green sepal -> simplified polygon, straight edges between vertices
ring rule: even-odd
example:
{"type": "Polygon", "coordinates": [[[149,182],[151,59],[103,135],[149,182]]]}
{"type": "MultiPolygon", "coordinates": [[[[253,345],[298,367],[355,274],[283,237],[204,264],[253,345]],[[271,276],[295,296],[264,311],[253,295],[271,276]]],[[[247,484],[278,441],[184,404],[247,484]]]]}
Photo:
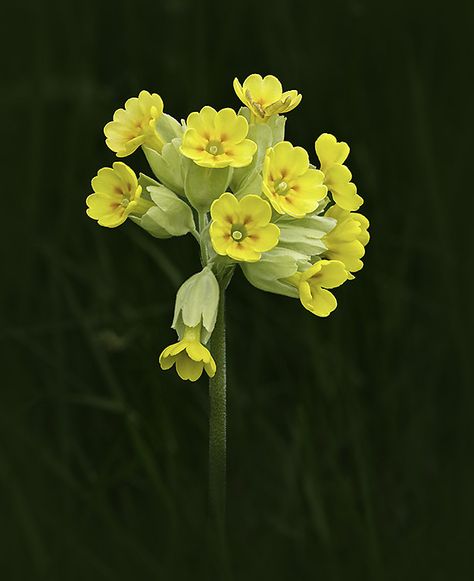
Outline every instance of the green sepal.
{"type": "Polygon", "coordinates": [[[147,191],[154,204],[143,216],[132,218],[136,223],[154,237],[159,238],[168,238],[174,236],[181,236],[196,230],[191,207],[163,185],[147,186],[147,191]]]}
{"type": "Polygon", "coordinates": [[[324,236],[333,229],[336,223],[334,219],[320,216],[310,215],[300,219],[279,219],[278,224],[280,231],[279,247],[283,247],[287,249],[296,251],[309,257],[315,256],[321,254],[327,250],[323,240],[324,236]]]}
{"type": "Polygon", "coordinates": [[[298,292],[296,288],[284,280],[295,274],[298,270],[299,264],[306,262],[307,257],[300,253],[284,248],[277,247],[272,250],[262,254],[260,261],[253,263],[241,263],[241,267],[244,274],[248,281],[254,286],[262,290],[294,298],[298,298],[298,292]]]}
{"type": "Polygon", "coordinates": [[[154,174],[158,179],[162,183],[168,188],[179,195],[184,196],[184,171],[188,161],[179,151],[179,147],[181,144],[181,138],[174,138],[170,143],[166,143],[163,148],[161,154],[154,150],[145,146],[142,147],[148,162],[154,174]]]}
{"type": "Polygon", "coordinates": [[[184,334],[185,327],[195,327],[201,323],[201,339],[203,343],[207,343],[211,335],[215,325],[217,314],[219,299],[219,285],[215,276],[210,267],[206,266],[202,271],[192,276],[183,283],[177,293],[172,328],[176,330],[180,340],[184,334]]]}
{"type": "Polygon", "coordinates": [[[167,114],[163,113],[156,122],[156,129],[160,137],[164,143],[168,143],[177,138],[181,138],[184,132],[183,126],[175,119],[171,116],[167,114]]]}
{"type": "Polygon", "coordinates": [[[239,197],[247,193],[254,193],[258,195],[261,193],[261,179],[259,185],[256,177],[261,171],[266,151],[272,144],[273,135],[271,129],[265,124],[253,124],[249,126],[248,138],[257,143],[257,151],[254,156],[251,163],[245,167],[235,169],[231,185],[232,191],[239,197]],[[260,185],[260,190],[256,190],[250,191],[249,186],[251,183],[253,187],[260,185]]]}
{"type": "Polygon", "coordinates": [[[184,184],[184,189],[186,196],[194,208],[200,213],[208,212],[213,201],[226,191],[232,178],[233,168],[229,167],[223,168],[208,168],[202,167],[191,161],[187,166],[184,184]]]}
{"type": "Polygon", "coordinates": [[[272,147],[285,139],[285,131],[286,117],[282,115],[277,114],[270,117],[267,121],[267,126],[271,129],[272,133],[272,147]]]}

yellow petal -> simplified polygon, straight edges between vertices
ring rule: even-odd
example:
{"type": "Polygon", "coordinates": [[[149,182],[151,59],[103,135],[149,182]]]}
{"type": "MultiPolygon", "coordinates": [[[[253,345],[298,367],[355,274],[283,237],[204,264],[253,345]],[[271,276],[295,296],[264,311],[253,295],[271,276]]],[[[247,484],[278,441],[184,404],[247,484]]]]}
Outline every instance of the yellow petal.
{"type": "Polygon", "coordinates": [[[291,90],[283,93],[282,98],[283,101],[288,101],[288,105],[283,109],[282,108],[281,113],[285,113],[291,111],[298,106],[302,99],[302,95],[295,90],[291,90]]]}
{"type": "Polygon", "coordinates": [[[348,156],[350,149],[346,142],[337,142],[336,137],[328,133],[324,133],[315,141],[315,147],[316,153],[321,163],[321,170],[326,171],[333,163],[342,164],[348,156]]]}
{"type": "Polygon", "coordinates": [[[281,99],[282,95],[282,87],[281,83],[274,75],[268,75],[263,78],[260,91],[260,96],[259,94],[257,100],[253,94],[253,99],[257,101],[261,100],[261,104],[264,106],[269,105],[281,99]]]}
{"type": "Polygon", "coordinates": [[[214,124],[217,113],[215,109],[209,106],[204,106],[199,113],[195,112],[191,113],[188,117],[187,122],[187,127],[195,128],[200,134],[204,136],[208,135],[206,139],[211,139],[214,131],[214,124]]]}
{"type": "Polygon", "coordinates": [[[210,211],[212,219],[225,224],[226,223],[231,225],[238,222],[239,216],[239,202],[233,194],[227,192],[222,194],[219,198],[212,203],[210,211]]]}
{"type": "Polygon", "coordinates": [[[247,238],[244,240],[249,241],[248,245],[255,251],[260,253],[268,251],[275,247],[278,243],[280,231],[277,225],[270,223],[263,227],[257,228],[254,230],[249,230],[247,238]]]}
{"type": "Polygon", "coordinates": [[[136,175],[132,169],[128,166],[122,162],[113,162],[113,170],[119,178],[125,187],[125,191],[129,193],[136,190],[138,186],[138,181],[136,175]]]}
{"type": "Polygon", "coordinates": [[[250,139],[246,139],[237,144],[227,145],[227,142],[224,147],[226,156],[229,161],[228,165],[236,168],[245,167],[251,163],[253,157],[257,150],[257,144],[250,139]]]}
{"type": "Polygon", "coordinates": [[[195,361],[188,357],[185,351],[178,356],[176,363],[176,370],[181,379],[185,380],[189,380],[193,382],[197,380],[202,374],[203,368],[203,363],[199,361],[195,361]]]}
{"type": "Polygon", "coordinates": [[[195,156],[200,156],[205,149],[208,142],[205,137],[201,134],[194,128],[188,128],[186,131],[182,141],[182,145],[180,147],[180,151],[187,157],[194,159],[195,156]]]}
{"type": "Polygon", "coordinates": [[[239,242],[232,241],[227,250],[227,255],[235,260],[239,261],[250,262],[256,262],[261,258],[261,253],[255,251],[252,247],[251,240],[250,242],[248,237],[239,242]]]}
{"type": "Polygon", "coordinates": [[[243,224],[248,228],[253,228],[266,225],[270,222],[272,213],[270,204],[257,195],[250,194],[245,196],[239,201],[238,214],[238,221],[243,224]]]}
{"type": "Polygon", "coordinates": [[[249,92],[253,101],[259,98],[261,94],[263,80],[260,74],[250,74],[245,80],[243,84],[243,90],[245,95],[247,96],[247,92],[249,92]]]}
{"type": "Polygon", "coordinates": [[[122,197],[121,195],[114,196],[98,194],[91,194],[85,199],[89,210],[88,215],[94,219],[98,219],[103,216],[114,212],[122,204],[120,204],[122,197]]]}
{"type": "Polygon", "coordinates": [[[211,355],[209,362],[208,362],[204,364],[204,368],[208,376],[212,378],[215,375],[216,371],[216,365],[215,361],[211,355]]]}
{"type": "Polygon", "coordinates": [[[318,205],[318,201],[315,196],[313,199],[305,197],[301,197],[297,195],[292,195],[291,193],[287,195],[279,197],[278,204],[283,212],[295,218],[302,218],[306,214],[314,211],[318,205]]]}
{"type": "Polygon", "coordinates": [[[233,85],[234,90],[238,98],[245,104],[247,104],[247,100],[244,95],[244,91],[242,86],[237,78],[234,78],[233,85]]]}
{"type": "Polygon", "coordinates": [[[212,221],[209,231],[213,247],[217,254],[224,256],[227,254],[227,250],[232,242],[231,233],[231,228],[230,224],[225,224],[220,222],[212,221]]]}
{"type": "Polygon", "coordinates": [[[326,288],[335,288],[344,283],[347,279],[347,272],[343,263],[335,260],[321,260],[321,269],[315,280],[317,280],[317,285],[326,288]]]}
{"type": "Polygon", "coordinates": [[[226,108],[219,111],[216,116],[215,120],[216,138],[222,142],[238,143],[246,138],[248,131],[248,121],[241,115],[237,116],[234,110],[229,108],[226,108]]]}
{"type": "Polygon", "coordinates": [[[306,287],[304,294],[300,295],[300,299],[304,307],[314,314],[321,317],[327,317],[337,306],[337,301],[333,294],[328,290],[317,287],[312,287],[310,293],[310,298],[308,298],[308,293],[306,287]]]}
{"type": "Polygon", "coordinates": [[[349,183],[333,185],[330,189],[333,195],[335,203],[346,210],[353,211],[358,210],[363,203],[363,198],[357,194],[357,187],[351,182],[349,183]]]}

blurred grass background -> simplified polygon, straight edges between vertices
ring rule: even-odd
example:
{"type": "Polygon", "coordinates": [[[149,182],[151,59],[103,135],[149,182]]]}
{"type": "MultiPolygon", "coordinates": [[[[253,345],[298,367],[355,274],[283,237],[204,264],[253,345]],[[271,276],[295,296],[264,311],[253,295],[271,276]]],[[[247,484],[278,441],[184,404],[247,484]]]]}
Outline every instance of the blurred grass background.
{"type": "MultiPolygon", "coordinates": [[[[350,168],[366,202],[362,209],[371,221],[372,240],[361,275],[338,291],[339,308],[327,321],[310,316],[296,301],[261,293],[237,275],[228,294],[229,364],[229,531],[232,566],[236,580],[473,580],[474,509],[472,343],[472,185],[467,173],[472,145],[472,2],[379,2],[372,0],[212,4],[191,1],[45,1],[17,4],[2,38],[3,174],[1,325],[2,380],[0,414],[0,567],[2,580],[72,581],[218,579],[204,558],[207,481],[207,383],[184,384],[172,373],[160,372],[156,356],[174,337],[170,329],[174,295],[181,281],[198,269],[198,252],[192,237],[156,242],[131,224],[109,232],[85,217],[85,198],[96,170],[114,161],[101,132],[115,109],[144,88],[162,94],[166,111],[180,118],[206,104],[238,107],[231,80],[255,72],[276,74],[287,89],[298,88],[305,98],[288,119],[287,138],[311,150],[316,136],[326,130],[351,144],[350,168]]],[[[128,161],[137,170],[147,167],[140,153],[128,161]]]]}

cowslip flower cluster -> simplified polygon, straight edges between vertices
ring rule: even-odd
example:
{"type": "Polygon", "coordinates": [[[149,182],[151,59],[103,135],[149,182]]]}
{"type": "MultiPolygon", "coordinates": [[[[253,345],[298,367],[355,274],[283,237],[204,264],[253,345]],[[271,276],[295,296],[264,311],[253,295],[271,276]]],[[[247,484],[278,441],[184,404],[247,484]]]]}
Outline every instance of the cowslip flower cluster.
{"type": "Polygon", "coordinates": [[[178,291],[172,327],[178,335],[178,341],[164,349],[159,359],[162,370],[174,367],[181,379],[196,381],[204,371],[212,378],[216,372],[216,364],[207,345],[214,329],[221,292],[228,284],[236,267],[240,267],[247,280],[258,289],[299,299],[304,308],[320,317],[327,317],[338,305],[332,290],[349,280],[364,266],[362,261],[369,238],[367,218],[357,211],[363,202],[346,164],[350,147],[330,133],[322,133],[314,143],[314,164],[306,150],[285,140],[285,114],[299,105],[302,96],[295,90],[285,91],[276,76],[252,74],[242,84],[235,78],[234,89],[243,106],[237,111],[231,108],[215,109],[207,105],[180,122],[164,112],[163,100],[158,94],[142,91],[118,109],[104,129],[107,145],[121,159],[142,148],[153,175],[137,174],[121,160],[98,171],[91,184],[93,192],[87,198],[87,214],[102,226],[112,228],[121,225],[128,218],[157,239],[191,234],[199,244],[202,270],[185,281],[178,291]]]}

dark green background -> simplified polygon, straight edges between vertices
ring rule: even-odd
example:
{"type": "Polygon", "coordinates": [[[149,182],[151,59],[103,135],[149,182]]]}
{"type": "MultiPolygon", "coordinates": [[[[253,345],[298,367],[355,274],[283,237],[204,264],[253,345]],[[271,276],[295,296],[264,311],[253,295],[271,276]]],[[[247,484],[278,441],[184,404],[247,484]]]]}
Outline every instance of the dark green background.
{"type": "MultiPolygon", "coordinates": [[[[472,103],[472,53],[473,3],[349,1],[205,3],[189,0],[111,2],[45,0],[16,5],[13,20],[5,20],[2,41],[2,228],[0,458],[0,576],[6,581],[219,580],[206,558],[207,390],[205,379],[192,385],[158,369],[157,354],[175,337],[170,327],[175,290],[183,279],[198,270],[198,252],[192,237],[157,242],[130,223],[116,230],[101,229],[85,215],[85,199],[96,171],[114,160],[101,131],[116,109],[143,88],[162,94],[166,111],[180,118],[206,104],[238,107],[231,80],[255,72],[277,74],[287,89],[298,88],[303,95],[302,104],[288,116],[287,138],[311,150],[316,136],[327,130],[351,145],[350,167],[363,198],[372,233],[364,268],[355,281],[338,290],[339,308],[327,321],[312,316],[296,301],[260,292],[236,275],[228,294],[229,451],[228,514],[230,553],[235,580],[394,580],[466,581],[474,578],[472,319],[472,103]]],[[[137,170],[146,168],[139,152],[128,161],[137,170]]]]}

